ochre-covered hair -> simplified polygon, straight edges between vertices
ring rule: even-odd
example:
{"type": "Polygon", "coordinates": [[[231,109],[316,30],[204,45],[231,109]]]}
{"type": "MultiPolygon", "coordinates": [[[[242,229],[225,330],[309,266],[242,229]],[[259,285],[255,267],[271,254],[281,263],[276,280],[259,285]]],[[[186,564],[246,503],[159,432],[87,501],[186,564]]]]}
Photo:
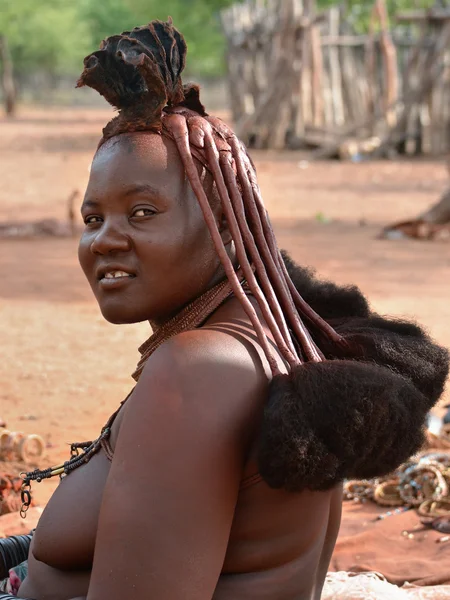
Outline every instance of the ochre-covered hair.
{"type": "Polygon", "coordinates": [[[218,255],[234,292],[252,323],[273,374],[261,429],[259,449],[260,472],[270,485],[291,490],[327,489],[346,477],[362,478],[388,473],[421,447],[426,414],[442,392],[448,368],[447,354],[420,331],[420,368],[414,373],[400,357],[402,344],[408,346],[410,339],[396,331],[394,322],[385,337],[374,335],[374,326],[361,327],[354,332],[347,319],[370,319],[367,303],[358,290],[337,291],[326,299],[327,303],[342,302],[346,292],[344,323],[333,328],[324,310],[320,316],[312,307],[322,294],[316,294],[308,304],[302,294],[311,289],[312,276],[280,253],[257,183],[255,168],[243,144],[223,121],[207,114],[201,102],[198,85],[182,85],[181,74],[185,65],[187,48],[184,39],[170,21],[158,21],[106,39],[98,51],[88,56],[78,86],[91,86],[120,112],[104,129],[100,146],[108,139],[121,133],[151,131],[171,138],[176,144],[189,181],[200,205],[218,255]],[[222,240],[195,161],[199,161],[211,174],[235,245],[239,266],[288,369],[288,374],[281,374],[271,344],[228,255],[222,240]],[[399,345],[395,366],[392,352],[386,350],[386,336],[390,340],[393,335],[399,345]]]}

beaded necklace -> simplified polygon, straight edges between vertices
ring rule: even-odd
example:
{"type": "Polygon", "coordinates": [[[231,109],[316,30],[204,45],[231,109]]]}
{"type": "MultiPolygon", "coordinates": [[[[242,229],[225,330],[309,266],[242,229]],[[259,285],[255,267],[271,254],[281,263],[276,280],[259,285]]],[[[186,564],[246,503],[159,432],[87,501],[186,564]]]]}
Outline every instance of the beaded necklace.
{"type": "MultiPolygon", "coordinates": [[[[160,345],[177,334],[200,327],[232,294],[232,287],[227,279],[220,283],[203,294],[187,306],[153,334],[139,349],[141,357],[136,369],[132,376],[134,380],[138,381],[147,360],[160,345]]],[[[70,447],[71,455],[69,460],[57,466],[21,473],[23,481],[21,489],[21,496],[22,506],[20,512],[21,517],[25,518],[28,509],[32,503],[31,488],[31,482],[35,481],[39,484],[42,480],[58,476],[62,479],[81,466],[89,462],[93,456],[103,448],[107,455],[111,454],[107,441],[110,437],[112,424],[122,407],[129,398],[133,390],[127,395],[118,408],[110,417],[96,440],[77,443],[72,443],[70,447]]],[[[242,273],[237,272],[241,285],[243,282],[242,273]]]]}

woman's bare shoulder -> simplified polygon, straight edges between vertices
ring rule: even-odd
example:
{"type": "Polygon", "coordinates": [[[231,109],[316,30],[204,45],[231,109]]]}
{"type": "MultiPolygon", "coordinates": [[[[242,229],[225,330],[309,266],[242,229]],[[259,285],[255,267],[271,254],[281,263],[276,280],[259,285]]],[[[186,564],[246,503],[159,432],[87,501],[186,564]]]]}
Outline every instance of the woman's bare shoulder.
{"type": "Polygon", "coordinates": [[[259,356],[250,343],[246,343],[225,331],[213,329],[199,329],[181,333],[162,344],[148,359],[137,384],[125,408],[117,442],[120,448],[120,440],[128,437],[128,431],[137,431],[139,423],[148,422],[147,432],[151,433],[162,428],[169,432],[176,423],[184,428],[183,434],[189,435],[189,428],[198,436],[204,434],[206,438],[220,430],[221,435],[226,435],[245,450],[254,433],[261,416],[268,386],[268,381],[259,356]]]}
{"type": "Polygon", "coordinates": [[[184,332],[172,338],[159,347],[149,359],[144,369],[136,389],[136,394],[146,396],[151,390],[164,394],[168,387],[177,389],[177,393],[184,397],[193,409],[196,403],[200,403],[200,411],[205,409],[204,403],[213,404],[215,411],[236,411],[245,415],[252,406],[254,397],[260,397],[267,389],[268,380],[260,358],[253,345],[241,336],[222,328],[212,329],[207,328],[184,332]]]}

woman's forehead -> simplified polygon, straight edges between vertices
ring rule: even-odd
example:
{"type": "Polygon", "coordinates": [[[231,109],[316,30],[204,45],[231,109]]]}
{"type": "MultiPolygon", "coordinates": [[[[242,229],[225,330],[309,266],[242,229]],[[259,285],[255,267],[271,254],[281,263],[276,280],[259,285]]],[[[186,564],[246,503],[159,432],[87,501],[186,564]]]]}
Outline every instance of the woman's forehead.
{"type": "Polygon", "coordinates": [[[131,180],[148,181],[156,185],[169,186],[174,189],[184,185],[185,175],[183,166],[176,147],[172,140],[155,133],[147,132],[122,134],[113,137],[100,147],[95,156],[92,164],[90,182],[99,185],[112,185],[131,180]]]}
{"type": "Polygon", "coordinates": [[[99,149],[94,157],[94,161],[99,158],[104,160],[113,158],[125,161],[128,159],[144,163],[160,163],[160,167],[178,166],[182,166],[181,160],[174,142],[170,139],[157,133],[149,132],[134,132],[132,133],[123,133],[107,140],[99,149]]]}

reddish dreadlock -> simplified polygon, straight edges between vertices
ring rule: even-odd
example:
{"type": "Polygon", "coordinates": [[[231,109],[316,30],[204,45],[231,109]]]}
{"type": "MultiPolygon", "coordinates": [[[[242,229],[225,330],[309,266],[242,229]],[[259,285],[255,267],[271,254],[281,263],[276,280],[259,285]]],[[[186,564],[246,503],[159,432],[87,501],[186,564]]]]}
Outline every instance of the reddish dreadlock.
{"type": "Polygon", "coordinates": [[[151,131],[170,137],[176,144],[188,178],[200,205],[217,252],[232,288],[252,323],[273,373],[260,439],[260,472],[270,485],[294,490],[327,488],[346,477],[365,477],[384,474],[392,470],[419,448],[423,439],[423,425],[427,412],[441,393],[447,370],[446,353],[421,334],[421,370],[415,380],[401,360],[392,371],[392,355],[379,349],[364,334],[353,336],[344,327],[342,336],[299,295],[303,287],[294,285],[279,249],[257,183],[255,169],[243,145],[222,121],[207,114],[200,100],[198,86],[182,86],[181,73],[185,65],[186,45],[183,38],[169,20],[166,24],[158,21],[106,39],[98,51],[87,57],[78,86],[87,85],[97,90],[120,112],[106,127],[100,145],[113,136],[126,132],[151,131]],[[288,367],[288,375],[281,374],[262,325],[237,276],[219,233],[209,201],[199,176],[195,159],[211,173],[233,239],[240,268],[278,348],[288,367]]]}

